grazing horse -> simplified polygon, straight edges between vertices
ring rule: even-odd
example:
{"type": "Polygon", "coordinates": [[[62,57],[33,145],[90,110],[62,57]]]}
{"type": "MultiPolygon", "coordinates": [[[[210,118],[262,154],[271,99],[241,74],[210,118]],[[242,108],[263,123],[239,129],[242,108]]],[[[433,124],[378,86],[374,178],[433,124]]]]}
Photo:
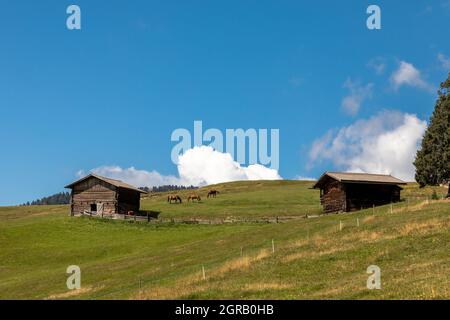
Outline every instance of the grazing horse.
{"type": "Polygon", "coordinates": [[[178,203],[182,203],[182,200],[180,196],[176,195],[169,195],[168,198],[167,202],[168,201],[170,203],[172,203],[172,201],[175,201],[175,203],[180,202],[178,203]]]}
{"type": "Polygon", "coordinates": [[[216,190],[210,190],[208,193],[207,198],[213,197],[215,198],[217,194],[221,193],[220,192],[216,190]]]}
{"type": "Polygon", "coordinates": [[[201,197],[198,195],[192,194],[194,195],[189,195],[188,199],[187,200],[188,202],[191,201],[193,202],[194,200],[198,200],[196,201],[199,202],[201,201],[201,197]]]}

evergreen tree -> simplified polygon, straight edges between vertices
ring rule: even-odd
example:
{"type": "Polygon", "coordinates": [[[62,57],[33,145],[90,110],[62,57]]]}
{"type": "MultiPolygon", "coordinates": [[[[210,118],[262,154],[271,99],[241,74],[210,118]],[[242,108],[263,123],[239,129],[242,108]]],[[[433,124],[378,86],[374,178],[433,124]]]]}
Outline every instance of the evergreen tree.
{"type": "Polygon", "coordinates": [[[70,202],[70,193],[68,192],[60,192],[62,193],[55,194],[48,197],[43,197],[45,198],[35,200],[30,203],[29,201],[23,205],[29,206],[30,205],[52,205],[69,204],[70,202]]]}
{"type": "MultiPolygon", "coordinates": [[[[421,148],[417,153],[414,164],[416,168],[416,180],[422,187],[426,185],[436,185],[450,182],[450,72],[447,80],[441,83],[439,93],[439,97],[436,103],[435,109],[430,119],[429,126],[423,138],[421,148]]],[[[450,197],[450,187],[447,196],[450,197]]]]}

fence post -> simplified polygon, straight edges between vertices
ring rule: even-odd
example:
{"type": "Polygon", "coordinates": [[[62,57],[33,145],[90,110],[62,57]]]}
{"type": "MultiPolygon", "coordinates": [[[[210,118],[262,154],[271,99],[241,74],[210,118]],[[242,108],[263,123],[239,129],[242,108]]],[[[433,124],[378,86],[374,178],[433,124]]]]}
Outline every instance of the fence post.
{"type": "Polygon", "coordinates": [[[142,297],[142,281],[140,276],[139,275],[139,280],[138,284],[139,290],[139,298],[141,301],[142,297]]]}
{"type": "Polygon", "coordinates": [[[359,227],[360,226],[359,219],[358,217],[357,219],[357,227],[359,227]]]}
{"type": "Polygon", "coordinates": [[[342,222],[340,219],[339,227],[340,231],[342,231],[343,225],[342,226],[342,222]]]}
{"type": "Polygon", "coordinates": [[[373,207],[372,210],[373,208],[372,212],[374,216],[375,213],[375,206],[373,203],[373,207]]]}
{"type": "Polygon", "coordinates": [[[390,208],[390,212],[392,215],[393,211],[393,205],[391,201],[390,208]]]}
{"type": "Polygon", "coordinates": [[[204,265],[202,265],[202,272],[203,280],[206,280],[206,277],[204,265]]]}
{"type": "Polygon", "coordinates": [[[272,253],[275,253],[275,250],[274,239],[272,239],[272,253]]]}

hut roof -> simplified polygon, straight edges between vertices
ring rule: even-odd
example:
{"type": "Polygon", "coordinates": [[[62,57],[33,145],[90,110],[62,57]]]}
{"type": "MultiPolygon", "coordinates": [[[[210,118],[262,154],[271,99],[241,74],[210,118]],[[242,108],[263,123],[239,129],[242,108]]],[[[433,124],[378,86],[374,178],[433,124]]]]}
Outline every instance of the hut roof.
{"type": "Polygon", "coordinates": [[[73,186],[91,177],[95,177],[96,178],[112,185],[118,188],[126,189],[136,191],[142,193],[146,193],[146,192],[128,184],[120,180],[113,179],[104,177],[93,173],[90,174],[64,187],[67,188],[73,188],[73,186]]]}
{"type": "Polygon", "coordinates": [[[319,179],[313,188],[320,188],[324,184],[328,177],[343,183],[363,183],[378,184],[401,185],[405,185],[406,182],[394,177],[391,175],[376,174],[360,173],[336,172],[325,172],[319,179]]]}

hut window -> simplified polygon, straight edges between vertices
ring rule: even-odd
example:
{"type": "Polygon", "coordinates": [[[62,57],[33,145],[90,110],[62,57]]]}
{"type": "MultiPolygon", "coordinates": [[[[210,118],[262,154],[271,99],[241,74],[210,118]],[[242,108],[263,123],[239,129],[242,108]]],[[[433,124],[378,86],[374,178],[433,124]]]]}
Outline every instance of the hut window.
{"type": "Polygon", "coordinates": [[[93,212],[97,212],[97,204],[91,204],[90,207],[91,210],[89,211],[93,212]]]}

